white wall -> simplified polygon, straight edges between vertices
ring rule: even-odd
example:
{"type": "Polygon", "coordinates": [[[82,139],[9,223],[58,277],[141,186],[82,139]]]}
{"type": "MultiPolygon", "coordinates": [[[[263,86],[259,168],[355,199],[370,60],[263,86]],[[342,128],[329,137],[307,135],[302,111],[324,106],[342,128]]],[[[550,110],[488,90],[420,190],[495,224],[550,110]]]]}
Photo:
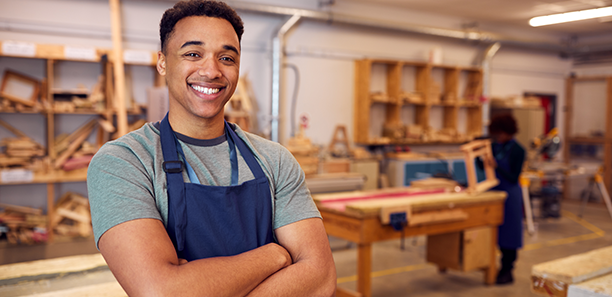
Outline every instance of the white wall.
{"type": "MultiPolygon", "coordinates": [[[[304,20],[287,35],[286,62],[298,66],[300,77],[296,116],[306,112],[311,118],[311,124],[306,133],[315,143],[325,145],[330,142],[335,125],[345,124],[352,139],[354,87],[354,60],[366,57],[424,61],[428,51],[434,47],[442,48],[444,64],[469,66],[484,46],[470,42],[440,38],[304,20]]],[[[82,45],[111,48],[109,7],[107,0],[0,0],[0,40],[12,40],[54,44],[82,45]],[[52,32],[75,31],[75,28],[90,35],[68,36],[52,32]],[[12,31],[11,26],[34,28],[30,32],[12,31]]],[[[563,119],[561,109],[564,102],[564,78],[571,69],[571,63],[552,54],[503,47],[492,62],[491,95],[521,94],[526,91],[555,94],[559,97],[558,127],[563,119]]],[[[277,16],[240,11],[246,27],[242,45],[241,73],[251,81],[259,109],[258,118],[260,127],[265,132],[269,130],[271,87],[271,38],[285,18],[277,16]]],[[[123,0],[122,7],[125,49],[158,50],[158,25],[163,11],[171,6],[174,2],[123,0]]],[[[403,10],[379,5],[370,6],[349,1],[337,1],[333,7],[324,10],[382,20],[459,29],[464,19],[403,10]]],[[[100,67],[91,63],[67,63],[57,71],[61,78],[57,83],[64,87],[75,87],[78,82],[92,86],[100,67]]],[[[289,137],[292,124],[289,120],[292,93],[295,87],[293,70],[285,69],[284,74],[287,84],[282,93],[282,141],[289,137]]],[[[15,68],[41,78],[44,73],[44,63],[13,58],[0,57],[0,76],[6,67],[15,68]]],[[[40,132],[43,119],[30,120],[19,116],[0,114],[0,118],[8,120],[44,143],[44,132],[40,132]]],[[[133,69],[136,101],[145,102],[145,87],[152,85],[153,69],[133,69]]],[[[318,10],[318,1],[252,0],[256,2],[318,10]]],[[[81,119],[66,119],[67,124],[58,126],[59,130],[73,131],[80,123],[81,119]]],[[[41,199],[23,200],[23,204],[36,204],[41,199]]],[[[0,201],[4,200],[4,187],[0,187],[0,201]]],[[[9,136],[5,131],[0,130],[0,138],[9,136]]],[[[552,40],[558,36],[547,36],[552,40]]]]}

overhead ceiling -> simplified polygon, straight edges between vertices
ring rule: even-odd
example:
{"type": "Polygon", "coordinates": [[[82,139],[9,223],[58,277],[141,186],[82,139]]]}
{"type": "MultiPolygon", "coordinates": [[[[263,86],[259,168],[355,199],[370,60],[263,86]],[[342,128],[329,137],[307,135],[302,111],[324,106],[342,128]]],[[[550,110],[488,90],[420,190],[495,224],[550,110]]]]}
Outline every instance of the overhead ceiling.
{"type": "Polygon", "coordinates": [[[529,26],[528,22],[530,18],[537,16],[565,12],[608,6],[612,6],[612,0],[352,0],[350,1],[374,4],[380,4],[427,12],[463,18],[467,21],[492,23],[502,25],[510,25],[517,28],[579,36],[608,35],[612,34],[612,17],[605,22],[599,19],[581,21],[570,23],[533,28],[529,26]]]}

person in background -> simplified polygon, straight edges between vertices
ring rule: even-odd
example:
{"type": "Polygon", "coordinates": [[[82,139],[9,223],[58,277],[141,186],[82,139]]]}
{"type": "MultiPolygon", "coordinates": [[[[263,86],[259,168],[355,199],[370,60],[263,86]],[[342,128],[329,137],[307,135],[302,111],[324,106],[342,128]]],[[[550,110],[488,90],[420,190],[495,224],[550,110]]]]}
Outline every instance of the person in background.
{"type": "Polygon", "coordinates": [[[87,175],[93,227],[97,245],[113,274],[129,296],[334,296],[336,287],[336,271],[327,236],[319,213],[306,186],[304,173],[293,156],[281,145],[243,131],[237,125],[224,122],[224,107],[236,89],[239,76],[243,24],[237,13],[222,1],[191,0],[179,2],[165,12],[160,24],[161,50],[158,54],[157,71],[166,79],[169,95],[169,112],[161,122],[146,124],[141,128],[103,146],[92,160],[87,175]]]}
{"type": "Polygon", "coordinates": [[[499,184],[491,190],[504,191],[508,193],[504,208],[504,222],[499,226],[498,239],[498,244],[502,255],[501,264],[501,268],[496,279],[496,284],[508,284],[514,281],[512,273],[517,256],[517,250],[523,246],[523,227],[522,192],[519,183],[519,179],[525,158],[525,149],[514,139],[514,135],[518,132],[516,121],[511,114],[502,114],[493,117],[489,126],[489,133],[493,140],[492,149],[494,160],[483,160],[489,162],[496,167],[495,171],[499,184]]]}

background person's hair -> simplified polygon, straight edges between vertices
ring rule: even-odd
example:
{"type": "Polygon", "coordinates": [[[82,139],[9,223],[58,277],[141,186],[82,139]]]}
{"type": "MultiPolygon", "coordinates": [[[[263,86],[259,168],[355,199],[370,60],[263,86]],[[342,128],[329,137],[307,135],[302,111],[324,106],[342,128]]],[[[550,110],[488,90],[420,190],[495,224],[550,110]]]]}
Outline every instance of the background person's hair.
{"type": "Polygon", "coordinates": [[[181,1],[177,3],[171,8],[166,10],[160,22],[160,31],[161,51],[165,53],[166,45],[167,41],[170,37],[177,22],[184,18],[192,16],[203,16],[219,18],[227,20],[232,26],[234,29],[240,43],[244,29],[243,22],[236,12],[224,2],[205,0],[191,0],[187,1],[181,1]]]}
{"type": "Polygon", "coordinates": [[[509,113],[505,113],[494,116],[491,120],[489,127],[489,134],[496,134],[502,132],[504,132],[510,135],[515,135],[518,131],[516,121],[513,116],[509,113]]]}

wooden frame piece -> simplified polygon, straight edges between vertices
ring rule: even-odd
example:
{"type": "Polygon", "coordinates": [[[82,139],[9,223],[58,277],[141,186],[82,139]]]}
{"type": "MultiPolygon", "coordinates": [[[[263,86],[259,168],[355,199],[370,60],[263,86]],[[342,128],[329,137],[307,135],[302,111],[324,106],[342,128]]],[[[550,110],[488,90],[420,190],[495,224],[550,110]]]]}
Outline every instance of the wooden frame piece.
{"type": "Polygon", "coordinates": [[[490,140],[477,140],[461,146],[460,148],[464,153],[465,164],[467,173],[468,185],[467,192],[470,194],[478,194],[496,186],[500,182],[496,179],[495,170],[493,166],[487,162],[483,161],[486,179],[482,182],[478,183],[475,168],[474,159],[481,156],[484,160],[489,159],[493,159],[494,157],[492,153],[491,144],[490,140]]]}
{"type": "Polygon", "coordinates": [[[37,80],[28,76],[9,70],[5,70],[0,91],[0,96],[16,103],[24,105],[32,108],[36,103],[40,92],[40,82],[37,80]]]}

